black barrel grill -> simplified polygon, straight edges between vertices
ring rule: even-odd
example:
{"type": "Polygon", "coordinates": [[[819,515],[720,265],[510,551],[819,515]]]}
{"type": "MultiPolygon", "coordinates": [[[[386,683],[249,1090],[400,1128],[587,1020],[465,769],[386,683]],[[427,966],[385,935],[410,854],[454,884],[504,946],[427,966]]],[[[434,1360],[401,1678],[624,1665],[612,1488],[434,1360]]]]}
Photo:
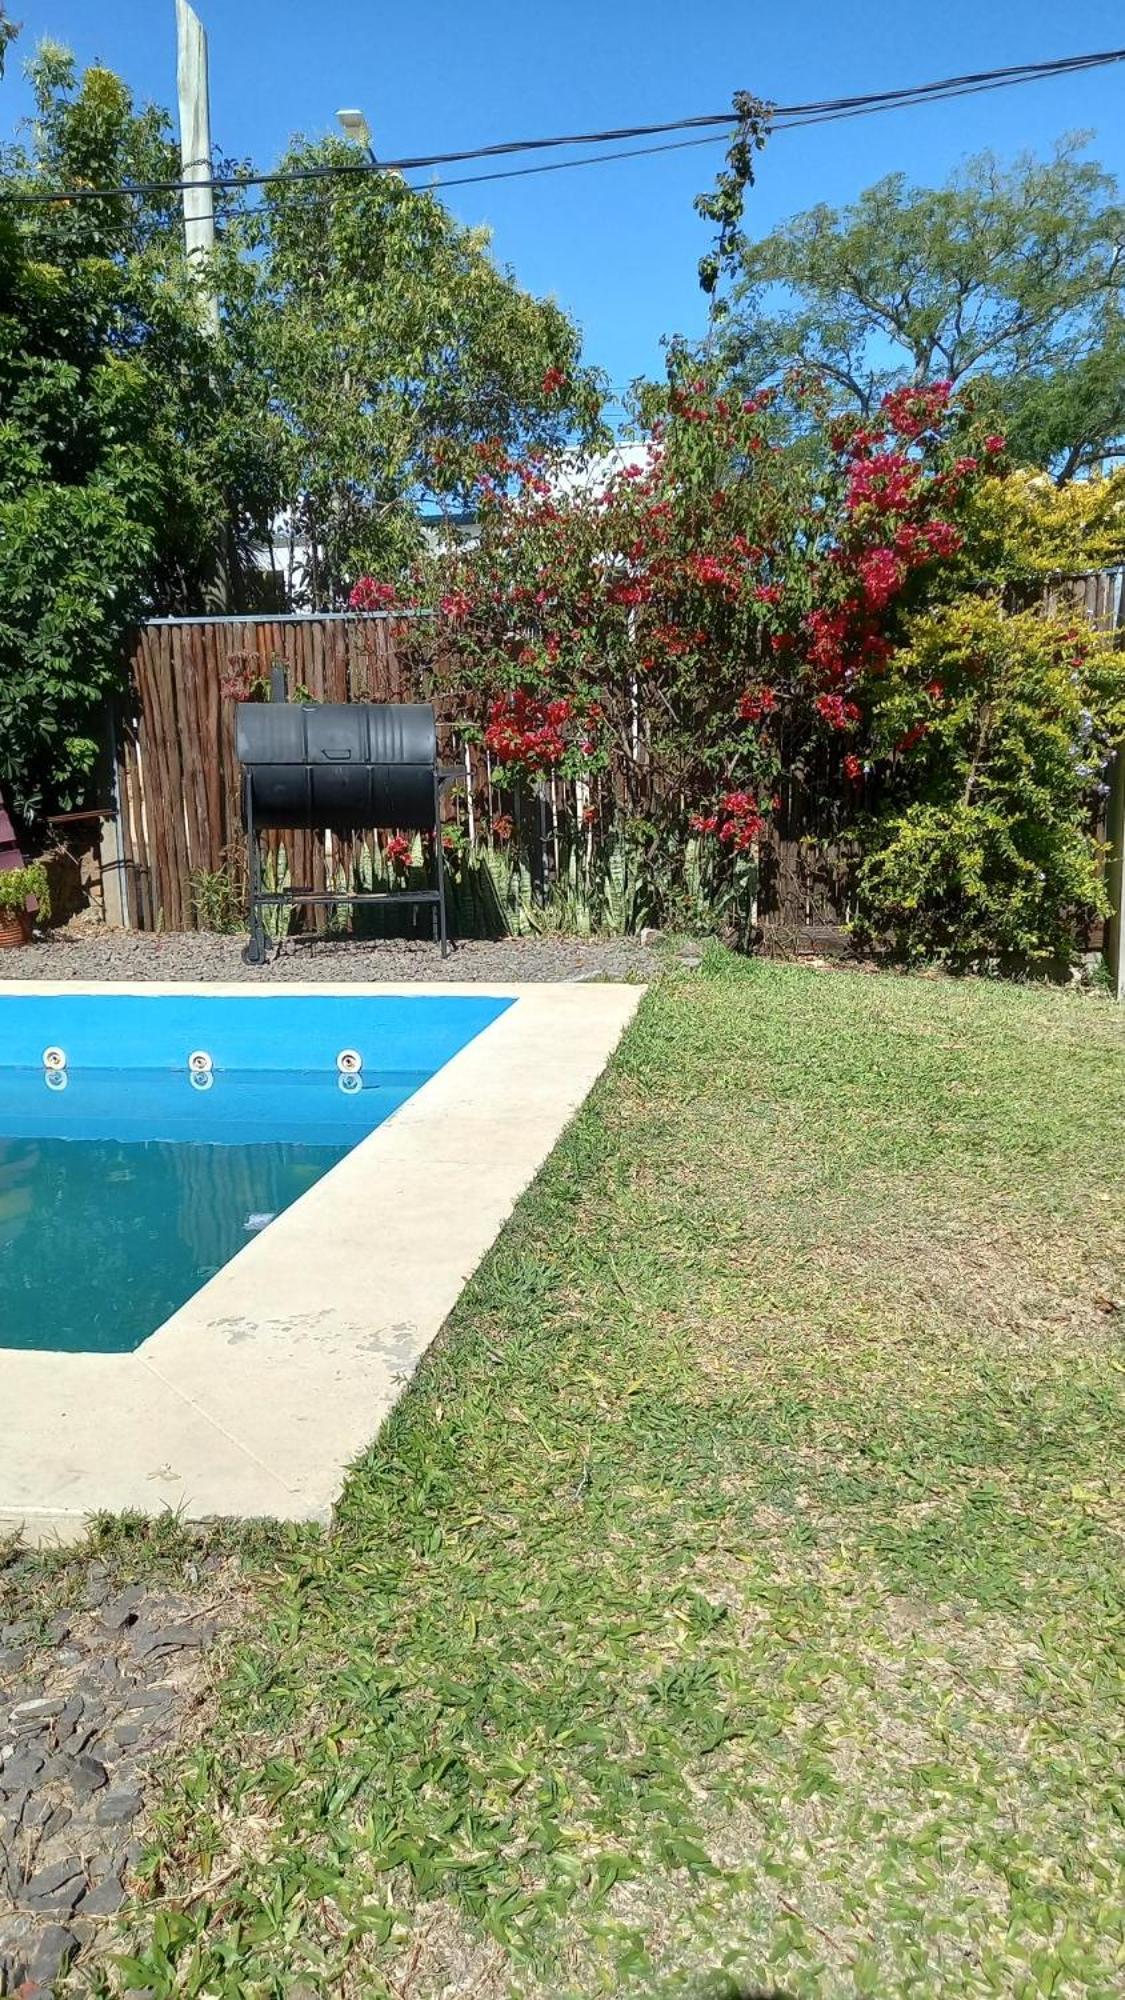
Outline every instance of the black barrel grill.
{"type": "Polygon", "coordinates": [[[435,936],[444,959],[448,952],[446,889],[441,833],[441,787],[456,775],[442,770],[437,763],[437,731],[433,707],[422,704],[352,704],[307,706],[276,701],[237,704],[236,749],[243,772],[243,802],[249,861],[250,941],[245,955],[250,963],[261,963],[266,953],[265,909],[299,905],[372,904],[429,905],[434,912],[435,936]],[[313,890],[309,885],[268,892],[263,889],[260,834],[270,829],[346,833],[386,828],[430,832],[433,837],[433,886],[369,893],[313,890]]]}

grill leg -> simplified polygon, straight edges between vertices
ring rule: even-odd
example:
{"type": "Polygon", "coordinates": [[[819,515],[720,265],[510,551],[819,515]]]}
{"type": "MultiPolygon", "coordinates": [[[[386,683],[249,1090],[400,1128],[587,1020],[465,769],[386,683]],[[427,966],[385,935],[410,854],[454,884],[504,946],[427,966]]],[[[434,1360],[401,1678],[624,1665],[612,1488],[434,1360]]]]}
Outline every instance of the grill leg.
{"type": "Polygon", "coordinates": [[[247,771],[244,782],[244,811],[247,841],[249,899],[249,940],[243,954],[246,963],[254,966],[263,963],[266,955],[266,937],[263,912],[260,900],[262,889],[262,871],[260,847],[254,823],[251,774],[247,771]]]}
{"type": "Polygon", "coordinates": [[[441,954],[443,961],[449,956],[446,892],[446,881],[441,814],[441,780],[435,771],[434,787],[436,885],[438,890],[437,920],[439,931],[441,954]]]}

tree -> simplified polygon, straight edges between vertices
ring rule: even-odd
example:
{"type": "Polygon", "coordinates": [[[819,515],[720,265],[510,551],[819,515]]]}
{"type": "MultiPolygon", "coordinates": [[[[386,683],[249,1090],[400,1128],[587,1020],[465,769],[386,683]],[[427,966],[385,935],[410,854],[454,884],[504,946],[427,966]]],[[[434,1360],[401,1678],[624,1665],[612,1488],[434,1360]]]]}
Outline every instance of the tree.
{"type": "Polygon", "coordinates": [[[110,72],[94,66],[79,80],[70,56],[45,44],[32,65],[38,113],[29,145],[5,148],[0,165],[7,193],[61,190],[55,203],[5,208],[0,233],[0,779],[21,815],[88,802],[107,696],[125,686],[128,626],[149,607],[172,608],[194,601],[207,573],[223,511],[229,452],[221,394],[208,371],[209,351],[192,279],[185,266],[171,198],[73,201],[64,190],[88,185],[175,178],[178,163],[162,113],[135,110],[128,89],[110,72]]]}
{"type": "Polygon", "coordinates": [[[588,440],[598,432],[602,395],[598,377],[581,366],[579,330],[555,303],[530,296],[489,255],[487,233],[459,225],[433,194],[412,189],[397,174],[356,174],[357,150],[342,140],[294,144],[281,170],[341,169],[340,176],[269,185],[259,206],[239,217],[227,233],[223,278],[227,332],[240,378],[279,421],[280,499],[293,536],[308,548],[305,599],[320,607],[339,605],[357,573],[400,569],[420,543],[419,502],[463,506],[485,450],[541,448],[569,437],[588,440]]]}
{"type": "MultiPolygon", "coordinates": [[[[785,398],[769,389],[738,399],[703,373],[674,381],[643,455],[608,479],[559,482],[543,466],[496,464],[482,490],[479,544],[439,558],[444,631],[436,639],[437,669],[491,756],[494,782],[549,785],[560,875],[608,912],[624,855],[642,888],[632,907],[670,923],[724,917],[745,936],[755,884],[783,838],[807,833],[802,798],[815,789],[820,833],[853,859],[857,914],[869,937],[967,964],[1012,952],[1025,960],[1064,950],[1078,914],[1105,910],[1092,827],[1108,754],[1125,725],[1125,670],[1116,654],[1064,608],[1053,616],[1041,605],[1041,580],[1064,564],[1119,558],[1125,546],[1125,471],[1058,490],[1046,476],[1010,470],[1003,441],[941,383],[889,390],[871,412],[818,422],[816,391],[800,391],[808,432],[794,446],[785,398]]],[[[502,796],[499,837],[507,849],[519,836],[502,796]]]]}
{"type": "Polygon", "coordinates": [[[1023,156],[1006,170],[990,153],[974,158],[943,188],[914,187],[902,173],[886,177],[841,211],[821,205],[742,248],[741,267],[723,337],[724,359],[739,381],[753,387],[778,379],[794,366],[812,371],[830,390],[839,408],[871,412],[887,389],[903,382],[976,383],[980,403],[991,405],[1023,457],[1066,478],[1108,457],[1125,455],[1125,215],[1113,175],[1080,155],[1080,141],[1069,141],[1047,162],[1023,156]]]}
{"type": "MultiPolygon", "coordinates": [[[[126,689],[129,627],[144,615],[211,608],[222,551],[238,604],[250,556],[284,509],[313,552],[309,599],[335,605],[360,567],[406,556],[419,540],[418,500],[428,494],[457,504],[484,449],[595,433],[601,399],[596,379],[579,364],[579,333],[557,306],[531,298],[490,261],[483,236],[458,227],[437,200],[386,174],[274,186],[254,213],[238,195],[220,201],[214,278],[223,302],[220,337],[211,336],[183,244],[179,198],[173,191],[81,199],[82,189],[176,182],[180,160],[166,113],[136,106],[125,83],[102,67],[80,74],[67,52],[45,43],[30,66],[38,111],[26,141],[0,149],[3,191],[58,199],[0,206],[0,783],[23,816],[89,802],[107,698],[126,689]]],[[[287,165],[355,167],[354,147],[296,147],[287,165]]],[[[12,34],[0,16],[0,56],[12,34]]]]}

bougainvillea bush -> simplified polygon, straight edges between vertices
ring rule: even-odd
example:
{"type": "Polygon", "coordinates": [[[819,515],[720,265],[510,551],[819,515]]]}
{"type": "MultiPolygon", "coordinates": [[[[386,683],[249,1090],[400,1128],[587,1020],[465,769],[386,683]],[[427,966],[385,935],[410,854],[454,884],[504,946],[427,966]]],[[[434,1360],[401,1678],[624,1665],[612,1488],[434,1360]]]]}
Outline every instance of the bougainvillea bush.
{"type": "MultiPolygon", "coordinates": [[[[627,463],[512,463],[500,449],[482,448],[479,545],[445,555],[415,589],[441,603],[443,671],[488,753],[500,791],[518,799],[548,785],[553,839],[595,879],[607,853],[626,848],[645,885],[632,907],[672,923],[708,910],[748,936],[762,868],[799,792],[816,786],[821,821],[853,857],[854,911],[860,931],[904,949],[970,960],[1054,952],[1103,901],[1091,828],[1110,745],[1125,723],[1120,662],[1072,619],[1019,608],[1016,589],[1049,568],[1051,503],[1010,497],[1004,445],[940,384],[892,392],[873,418],[789,426],[793,392],[733,400],[699,374],[675,381],[627,463]]],[[[1088,508],[1102,558],[1124,510],[1104,497],[1088,508]]],[[[1073,507],[1067,515],[1068,553],[1083,542],[1073,507]]],[[[492,832],[513,837],[506,810],[492,832]]]]}

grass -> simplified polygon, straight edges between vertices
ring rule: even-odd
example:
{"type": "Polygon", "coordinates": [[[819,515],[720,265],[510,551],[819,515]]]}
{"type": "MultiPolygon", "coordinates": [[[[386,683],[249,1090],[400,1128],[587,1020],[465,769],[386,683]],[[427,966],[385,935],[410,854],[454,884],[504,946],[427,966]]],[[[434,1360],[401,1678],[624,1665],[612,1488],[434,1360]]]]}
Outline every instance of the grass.
{"type": "Polygon", "coordinates": [[[253,1630],[228,1660],[210,1726],[168,1775],[127,1955],[88,1989],[217,1996],[662,1995],[1118,1995],[1125,1985],[1122,1500],[1124,1027],[1108,1002],[1078,995],[738,964],[714,952],[698,976],[669,977],[649,995],[615,1062],[486,1261],[410,1393],[348,1483],[337,1530],[258,1542],[253,1630]]]}

